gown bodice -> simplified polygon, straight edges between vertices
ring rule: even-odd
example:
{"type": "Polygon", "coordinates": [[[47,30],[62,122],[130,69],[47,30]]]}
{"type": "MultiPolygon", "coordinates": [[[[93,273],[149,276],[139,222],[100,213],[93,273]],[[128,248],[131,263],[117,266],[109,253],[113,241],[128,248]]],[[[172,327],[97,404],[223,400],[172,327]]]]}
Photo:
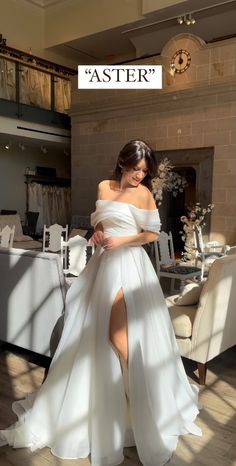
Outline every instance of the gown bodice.
{"type": "Polygon", "coordinates": [[[102,223],[105,236],[130,236],[135,235],[143,230],[151,231],[157,233],[160,231],[160,226],[161,226],[159,214],[157,209],[151,210],[142,209],[138,208],[132,204],[128,203],[109,200],[97,200],[96,205],[96,210],[91,215],[91,224],[95,227],[100,222],[102,223]]]}

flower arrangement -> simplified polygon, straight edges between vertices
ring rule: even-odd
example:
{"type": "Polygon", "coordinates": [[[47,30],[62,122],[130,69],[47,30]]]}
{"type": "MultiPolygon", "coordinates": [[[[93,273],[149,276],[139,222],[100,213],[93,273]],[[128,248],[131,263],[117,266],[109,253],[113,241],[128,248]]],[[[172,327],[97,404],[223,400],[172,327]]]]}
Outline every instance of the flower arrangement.
{"type": "Polygon", "coordinates": [[[166,190],[173,193],[172,194],[175,198],[179,192],[183,192],[188,185],[187,181],[184,177],[173,171],[173,166],[168,158],[165,158],[159,163],[157,177],[152,180],[152,191],[155,199],[158,205],[161,205],[163,197],[163,191],[166,190]]]}
{"type": "Polygon", "coordinates": [[[191,260],[195,258],[195,252],[194,235],[193,235],[195,226],[202,228],[206,225],[205,220],[205,216],[210,213],[214,209],[214,204],[209,204],[206,208],[202,207],[200,203],[196,203],[193,207],[188,207],[188,211],[187,216],[181,216],[180,220],[183,224],[183,231],[180,230],[181,238],[185,243],[184,248],[185,252],[183,254],[183,260],[191,260]]]}

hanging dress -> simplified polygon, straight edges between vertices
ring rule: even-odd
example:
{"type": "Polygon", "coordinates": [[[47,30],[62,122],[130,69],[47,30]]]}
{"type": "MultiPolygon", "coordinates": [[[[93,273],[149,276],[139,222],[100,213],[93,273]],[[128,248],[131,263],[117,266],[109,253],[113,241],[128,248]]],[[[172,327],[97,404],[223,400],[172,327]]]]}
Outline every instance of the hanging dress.
{"type": "MultiPolygon", "coordinates": [[[[61,458],[84,458],[90,455],[92,466],[114,466],[123,462],[123,449],[125,441],[127,400],[125,394],[120,362],[109,340],[109,327],[111,308],[118,291],[122,289],[127,309],[129,365],[129,400],[132,429],[139,457],[144,466],[161,466],[168,461],[177,445],[179,435],[190,433],[201,436],[201,431],[194,422],[198,413],[197,388],[189,384],[180,357],[171,322],[160,285],[147,253],[141,246],[128,246],[107,252],[99,246],[84,270],[74,282],[67,293],[65,323],[62,335],[45,381],[37,393],[13,404],[13,408],[20,420],[11,428],[0,432],[0,442],[16,447],[29,447],[33,450],[48,446],[53,454],[61,458]]],[[[139,209],[131,204],[106,200],[97,200],[96,211],[91,215],[92,225],[102,222],[105,236],[132,236],[144,230],[158,232],[160,228],[159,211],[139,209]]]]}

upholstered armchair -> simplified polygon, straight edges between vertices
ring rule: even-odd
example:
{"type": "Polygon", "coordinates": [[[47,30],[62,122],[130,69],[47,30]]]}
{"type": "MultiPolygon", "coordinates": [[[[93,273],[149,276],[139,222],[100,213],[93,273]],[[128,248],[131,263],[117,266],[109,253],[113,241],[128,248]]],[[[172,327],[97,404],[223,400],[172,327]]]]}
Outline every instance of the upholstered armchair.
{"type": "Polygon", "coordinates": [[[180,352],[183,357],[188,358],[197,362],[200,384],[205,384],[206,379],[207,363],[218,355],[236,344],[236,314],[235,310],[236,296],[236,255],[232,254],[215,260],[209,271],[209,275],[206,281],[200,285],[194,284],[187,285],[180,295],[172,296],[166,299],[180,352]]]}

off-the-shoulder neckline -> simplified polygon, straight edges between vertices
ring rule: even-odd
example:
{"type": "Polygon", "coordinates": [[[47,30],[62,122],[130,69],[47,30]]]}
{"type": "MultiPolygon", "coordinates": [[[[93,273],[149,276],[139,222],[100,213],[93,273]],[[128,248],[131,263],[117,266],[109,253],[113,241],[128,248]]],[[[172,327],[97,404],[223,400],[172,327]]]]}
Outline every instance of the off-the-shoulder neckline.
{"type": "Polygon", "coordinates": [[[99,199],[95,202],[97,203],[98,202],[107,202],[111,203],[122,204],[130,206],[138,210],[148,212],[155,212],[159,209],[146,209],[140,208],[136,206],[131,203],[126,202],[118,201],[107,199],[99,199]]]}

